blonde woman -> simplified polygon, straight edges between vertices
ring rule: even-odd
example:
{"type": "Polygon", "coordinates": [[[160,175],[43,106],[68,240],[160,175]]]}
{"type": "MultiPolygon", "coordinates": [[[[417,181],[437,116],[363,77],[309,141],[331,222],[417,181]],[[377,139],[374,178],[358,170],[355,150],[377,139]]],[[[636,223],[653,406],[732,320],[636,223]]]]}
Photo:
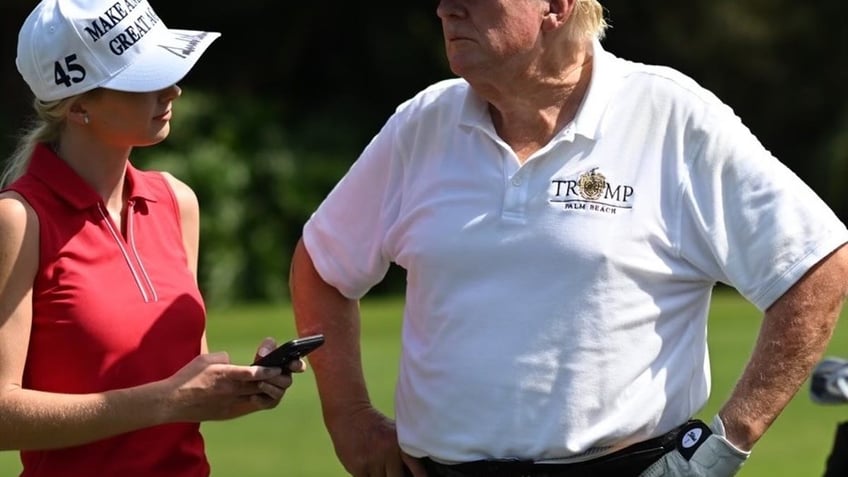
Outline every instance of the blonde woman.
{"type": "MultiPolygon", "coordinates": [[[[155,145],[167,137],[181,90],[177,84],[219,34],[206,32],[168,29],[145,0],[43,0],[25,21],[19,35],[17,67],[34,94],[38,121],[9,162],[0,199],[0,449],[20,449],[24,476],[208,476],[210,471],[199,429],[200,421],[228,419],[277,406],[292,381],[290,373],[274,368],[231,364],[226,353],[208,353],[205,335],[205,307],[196,279],[199,209],[193,190],[166,172],[137,170],[129,160],[134,147],[155,145]]],[[[275,344],[266,339],[256,354],[265,355],[275,344]]],[[[300,360],[291,369],[303,370],[300,360]]]]}

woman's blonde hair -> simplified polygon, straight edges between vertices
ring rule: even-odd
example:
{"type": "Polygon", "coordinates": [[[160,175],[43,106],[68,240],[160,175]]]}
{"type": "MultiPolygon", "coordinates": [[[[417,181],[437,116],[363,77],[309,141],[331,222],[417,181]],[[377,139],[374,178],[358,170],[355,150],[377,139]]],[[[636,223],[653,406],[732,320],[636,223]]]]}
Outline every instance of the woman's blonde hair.
{"type": "Polygon", "coordinates": [[[64,127],[66,118],[75,97],[71,97],[53,101],[46,102],[35,99],[33,105],[36,116],[29,128],[23,133],[13,154],[8,158],[0,180],[0,187],[5,187],[12,183],[24,173],[29,165],[30,159],[37,144],[41,143],[56,144],[64,127]]]}
{"type": "Polygon", "coordinates": [[[604,14],[604,9],[598,0],[577,0],[572,15],[568,23],[568,37],[573,40],[580,41],[594,39],[602,39],[608,26],[604,14]]]}

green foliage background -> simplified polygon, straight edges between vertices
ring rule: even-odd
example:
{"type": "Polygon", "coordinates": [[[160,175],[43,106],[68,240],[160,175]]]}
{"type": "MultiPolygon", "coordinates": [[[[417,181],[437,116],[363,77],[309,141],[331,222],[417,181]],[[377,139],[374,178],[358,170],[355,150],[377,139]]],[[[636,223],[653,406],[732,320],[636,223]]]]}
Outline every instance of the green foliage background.
{"type": "Polygon", "coordinates": [[[235,301],[277,300],[285,295],[289,259],[303,222],[331,185],[331,178],[338,175],[331,162],[317,159],[307,151],[296,151],[289,136],[275,119],[274,111],[250,98],[230,98],[225,103],[203,93],[187,93],[177,104],[171,135],[166,142],[156,147],[136,150],[136,161],[141,167],[168,170],[193,187],[201,204],[201,248],[199,278],[206,296],[219,304],[235,301]],[[321,176],[326,178],[319,188],[321,176]]]}

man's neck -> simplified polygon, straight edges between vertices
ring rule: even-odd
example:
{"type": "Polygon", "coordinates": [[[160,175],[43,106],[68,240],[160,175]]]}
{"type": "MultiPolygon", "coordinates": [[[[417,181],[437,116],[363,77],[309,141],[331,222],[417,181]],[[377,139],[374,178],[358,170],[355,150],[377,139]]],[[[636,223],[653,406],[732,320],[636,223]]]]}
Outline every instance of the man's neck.
{"type": "Polygon", "coordinates": [[[499,136],[512,147],[522,162],[547,143],[564,127],[573,121],[588,90],[592,69],[592,51],[583,50],[561,66],[559,74],[552,74],[549,68],[534,68],[529,75],[498,82],[490,80],[479,84],[471,83],[476,93],[482,96],[488,103],[493,124],[499,136]]]}

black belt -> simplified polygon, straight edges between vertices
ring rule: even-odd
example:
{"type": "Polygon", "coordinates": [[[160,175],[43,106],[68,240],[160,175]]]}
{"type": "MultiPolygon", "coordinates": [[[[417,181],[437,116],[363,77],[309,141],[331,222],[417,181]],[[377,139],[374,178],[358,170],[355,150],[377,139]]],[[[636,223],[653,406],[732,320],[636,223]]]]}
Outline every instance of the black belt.
{"type": "Polygon", "coordinates": [[[675,449],[683,434],[695,426],[709,433],[709,428],[700,421],[691,421],[661,436],[635,444],[610,454],[586,461],[573,463],[537,463],[532,461],[512,460],[483,460],[452,465],[442,464],[425,457],[421,460],[430,477],[612,477],[636,477],[667,453],[675,449]]]}

